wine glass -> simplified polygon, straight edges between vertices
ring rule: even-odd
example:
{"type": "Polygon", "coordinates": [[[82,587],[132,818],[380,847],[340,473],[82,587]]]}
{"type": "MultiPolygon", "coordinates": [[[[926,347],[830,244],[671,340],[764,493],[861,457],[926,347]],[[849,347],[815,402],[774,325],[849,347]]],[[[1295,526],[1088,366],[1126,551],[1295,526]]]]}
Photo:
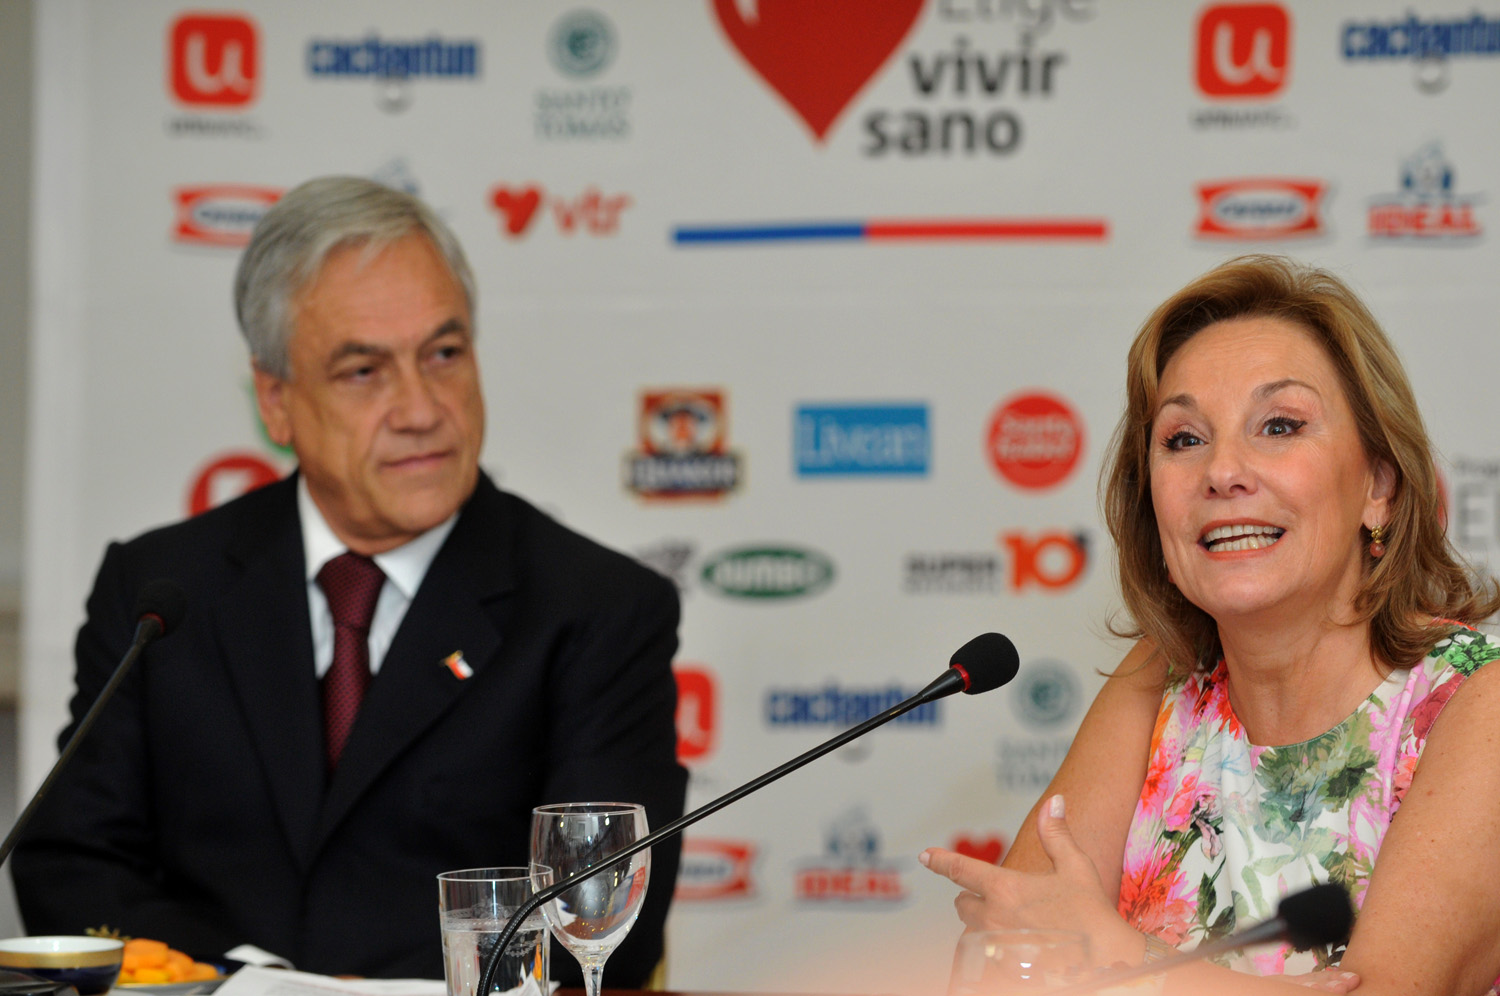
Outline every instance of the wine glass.
{"type": "MultiPolygon", "coordinates": [[[[648,848],[576,885],[541,907],[551,932],[573,954],[583,968],[587,996],[600,996],[604,962],[626,936],[638,915],[648,885],[650,864],[648,848]]],[[[638,804],[597,802],[545,805],[533,810],[530,868],[534,887],[538,890],[598,864],[646,835],[648,829],[644,807],[638,804]]]]}

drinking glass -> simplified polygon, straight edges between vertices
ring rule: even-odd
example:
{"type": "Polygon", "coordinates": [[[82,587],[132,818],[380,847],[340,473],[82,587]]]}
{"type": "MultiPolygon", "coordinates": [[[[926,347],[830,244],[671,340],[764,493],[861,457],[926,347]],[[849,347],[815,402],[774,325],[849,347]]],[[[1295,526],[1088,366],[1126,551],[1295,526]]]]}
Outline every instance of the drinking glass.
{"type": "MultiPolygon", "coordinates": [[[[583,968],[587,996],[600,996],[604,962],[628,933],[639,912],[648,886],[649,848],[606,869],[566,891],[541,907],[551,933],[573,954],[583,968]]],[[[532,883],[538,890],[593,866],[645,836],[648,831],[644,807],[638,804],[601,802],[546,805],[533,810],[531,853],[532,883]]]]}
{"type": "Polygon", "coordinates": [[[1083,933],[1065,931],[1015,929],[969,933],[961,937],[956,951],[949,990],[950,996],[1009,996],[1013,994],[1037,993],[1078,983],[1088,975],[1090,967],[1088,939],[1083,933]]]}
{"type": "MultiPolygon", "coordinates": [[[[478,996],[476,989],[502,930],[516,910],[532,897],[533,890],[529,867],[496,867],[445,872],[438,875],[441,925],[447,996],[478,996]]],[[[549,947],[543,918],[536,913],[526,919],[508,945],[496,972],[491,993],[515,992],[524,996],[542,996],[547,992],[549,947]]]]}

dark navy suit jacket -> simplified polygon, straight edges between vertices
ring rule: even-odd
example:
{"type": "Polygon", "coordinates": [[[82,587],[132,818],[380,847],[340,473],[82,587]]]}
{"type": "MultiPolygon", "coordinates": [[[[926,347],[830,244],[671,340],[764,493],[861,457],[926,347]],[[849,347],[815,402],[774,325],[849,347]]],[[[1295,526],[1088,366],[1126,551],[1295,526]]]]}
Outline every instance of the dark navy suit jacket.
{"type": "MultiPolygon", "coordinates": [[[[102,925],[162,940],[204,959],[245,941],[288,957],[302,970],[382,977],[443,977],[435,875],[448,869],[527,863],[531,807],[544,803],[586,800],[644,802],[652,828],[681,815],[687,777],[675,758],[675,684],[669,666],[677,646],[678,598],[666,579],[560,525],[482,477],[421,585],[368,692],[335,774],[326,776],[294,479],[276,483],[198,517],[108,548],[77,643],[76,725],[131,642],[135,594],[152,578],[173,578],[188,594],[188,611],[179,629],[150,646],[58,783],[12,859],[23,920],[31,933],[74,933],[102,925]],[[442,662],[459,650],[474,672],[462,681],[442,662]]],[[[680,850],[676,844],[653,848],[650,890],[639,922],[608,963],[612,985],[638,987],[658,959],[680,850]]],[[[554,948],[553,976],[579,985],[574,959],[554,948]]]]}

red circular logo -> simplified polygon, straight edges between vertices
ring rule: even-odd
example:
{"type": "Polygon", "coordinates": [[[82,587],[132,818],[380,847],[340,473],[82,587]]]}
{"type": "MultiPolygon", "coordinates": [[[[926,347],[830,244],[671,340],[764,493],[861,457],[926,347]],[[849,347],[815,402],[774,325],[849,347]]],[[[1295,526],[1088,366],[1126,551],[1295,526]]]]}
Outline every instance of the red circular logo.
{"type": "Polygon", "coordinates": [[[1018,487],[1036,489],[1053,487],[1068,477],[1078,464],[1082,452],[1084,436],[1082,420],[1069,405],[1052,395],[1040,392],[1031,392],[1012,397],[1001,404],[992,417],[988,431],[987,452],[999,474],[1018,487]]]}
{"type": "Polygon", "coordinates": [[[252,453],[231,453],[217,458],[202,468],[195,477],[189,492],[188,515],[195,516],[231,499],[278,480],[282,477],[281,471],[260,456],[252,453]]]}

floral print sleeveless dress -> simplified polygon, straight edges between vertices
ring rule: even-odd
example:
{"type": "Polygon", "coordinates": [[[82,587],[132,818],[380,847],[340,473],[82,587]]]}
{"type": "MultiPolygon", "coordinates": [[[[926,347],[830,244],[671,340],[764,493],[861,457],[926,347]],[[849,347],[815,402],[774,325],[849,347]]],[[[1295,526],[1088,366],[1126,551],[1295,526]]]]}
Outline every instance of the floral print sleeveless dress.
{"type": "MultiPolygon", "coordinates": [[[[1470,674],[1500,655],[1500,643],[1470,629],[1454,628],[1416,668],[1395,670],[1350,717],[1324,734],[1295,746],[1263,747],[1250,744],[1230,705],[1223,662],[1210,674],[1195,674],[1169,683],[1152,737],[1150,764],[1126,843],[1118,910],[1133,927],[1186,950],[1272,916],[1281,896],[1324,881],[1344,885],[1359,908],[1384,836],[1407,790],[1431,728],[1446,702],[1470,674]]],[[[1228,967],[1260,975],[1297,974],[1339,963],[1343,947],[1295,953],[1284,943],[1217,959],[1228,967]]]]}

